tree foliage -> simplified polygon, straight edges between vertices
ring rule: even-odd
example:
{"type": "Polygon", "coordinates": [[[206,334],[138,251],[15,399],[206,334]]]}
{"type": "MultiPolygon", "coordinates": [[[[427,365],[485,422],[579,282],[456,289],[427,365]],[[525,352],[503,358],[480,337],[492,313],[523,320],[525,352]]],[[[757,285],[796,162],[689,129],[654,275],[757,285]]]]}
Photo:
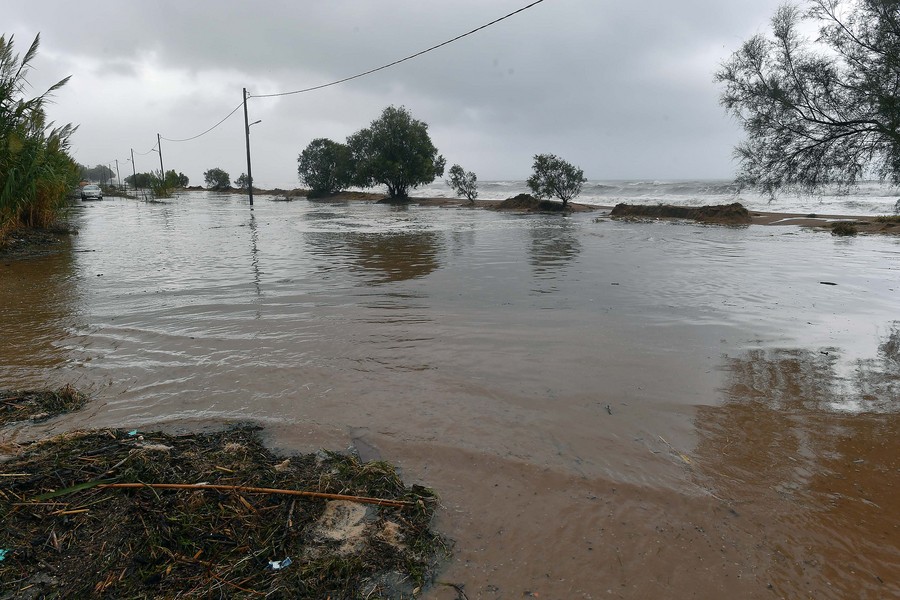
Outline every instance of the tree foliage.
{"type": "Polygon", "coordinates": [[[78,166],[68,153],[69,139],[76,129],[72,124],[56,127],[47,121],[44,105],[54,93],[67,83],[68,77],[56,83],[41,95],[30,99],[24,95],[29,86],[26,77],[37,54],[41,36],[36,36],[25,55],[21,57],[14,52],[14,36],[0,35],[0,231],[19,224],[29,226],[45,226],[55,218],[64,205],[68,194],[78,181],[78,166]]]}
{"type": "Polygon", "coordinates": [[[124,178],[125,183],[135,188],[149,188],[151,181],[154,177],[154,174],[150,173],[137,173],[133,175],[129,175],[124,178]]]}
{"type": "Polygon", "coordinates": [[[312,196],[321,196],[337,192],[350,186],[353,176],[353,164],[350,150],[348,146],[325,138],[316,138],[301,153],[298,158],[298,176],[301,182],[309,188],[312,196]]]}
{"type": "Polygon", "coordinates": [[[246,173],[242,173],[238,178],[234,180],[234,184],[238,189],[245,190],[249,189],[249,182],[250,184],[249,178],[246,173]]]}
{"type": "Polygon", "coordinates": [[[106,165],[97,165],[94,167],[89,167],[78,164],[79,176],[82,180],[103,182],[104,183],[115,177],[115,172],[106,165]]]}
{"type": "Polygon", "coordinates": [[[412,118],[411,114],[403,107],[398,108],[390,106],[383,110],[381,116],[365,128],[350,136],[347,141],[355,168],[353,183],[362,187],[369,187],[377,184],[386,185],[390,198],[406,198],[411,188],[430,183],[444,174],[445,159],[439,155],[427,131],[427,124],[412,118]]]}
{"type": "Polygon", "coordinates": [[[758,35],[745,42],[722,66],[714,78],[724,86],[720,102],[742,125],[747,139],[734,150],[740,165],[738,180],[773,194],[784,185],[810,191],[827,184],[852,185],[865,176],[900,184],[900,7],[895,0],[811,0],[806,10],[787,4],[778,9],[771,20],[772,36],[758,35]],[[818,36],[813,41],[803,35],[803,27],[811,22],[818,26],[818,36]]]}
{"type": "Polygon", "coordinates": [[[164,183],[166,187],[171,189],[178,188],[186,188],[189,184],[189,178],[184,173],[173,170],[169,170],[165,172],[164,183]]]}
{"type": "Polygon", "coordinates": [[[538,198],[556,197],[562,200],[564,207],[572,199],[581,193],[583,183],[587,181],[583,174],[583,170],[552,154],[542,154],[534,156],[533,170],[532,174],[527,180],[527,185],[538,198]]]}
{"type": "Polygon", "coordinates": [[[454,164],[449,171],[449,178],[446,182],[454,191],[458,197],[465,197],[473,204],[478,195],[477,188],[477,178],[475,173],[471,171],[467,172],[458,164],[454,164]]]}
{"type": "Polygon", "coordinates": [[[208,189],[217,190],[222,190],[230,188],[230,175],[225,171],[217,167],[206,171],[203,174],[205,183],[208,189]]]}

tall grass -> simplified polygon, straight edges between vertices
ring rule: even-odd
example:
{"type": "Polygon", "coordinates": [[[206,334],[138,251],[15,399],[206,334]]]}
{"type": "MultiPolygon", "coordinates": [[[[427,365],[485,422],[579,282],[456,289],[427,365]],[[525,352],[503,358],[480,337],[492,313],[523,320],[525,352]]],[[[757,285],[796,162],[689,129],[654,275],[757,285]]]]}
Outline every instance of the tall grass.
{"type": "Polygon", "coordinates": [[[67,83],[68,77],[58,82],[41,95],[28,99],[25,95],[27,84],[26,77],[39,48],[40,36],[36,36],[25,55],[21,57],[14,52],[14,36],[0,35],[0,242],[10,230],[19,227],[46,227],[56,219],[65,204],[68,192],[78,183],[77,165],[69,154],[69,139],[76,128],[70,124],[57,127],[47,120],[44,107],[51,95],[67,83]]]}

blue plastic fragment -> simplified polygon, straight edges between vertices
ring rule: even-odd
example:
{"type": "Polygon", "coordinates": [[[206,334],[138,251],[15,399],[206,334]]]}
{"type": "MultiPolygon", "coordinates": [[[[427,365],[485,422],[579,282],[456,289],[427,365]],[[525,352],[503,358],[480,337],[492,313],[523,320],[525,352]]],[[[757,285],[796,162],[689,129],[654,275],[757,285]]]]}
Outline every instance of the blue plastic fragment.
{"type": "Polygon", "coordinates": [[[283,569],[289,566],[292,562],[291,558],[288,557],[281,561],[269,561],[269,568],[273,570],[278,570],[283,569]]]}
{"type": "Polygon", "coordinates": [[[6,557],[10,551],[11,550],[0,548],[0,561],[3,561],[6,557]]]}
{"type": "Polygon", "coordinates": [[[136,429],[128,432],[127,433],[128,436],[135,436],[138,434],[138,430],[136,429]]]}

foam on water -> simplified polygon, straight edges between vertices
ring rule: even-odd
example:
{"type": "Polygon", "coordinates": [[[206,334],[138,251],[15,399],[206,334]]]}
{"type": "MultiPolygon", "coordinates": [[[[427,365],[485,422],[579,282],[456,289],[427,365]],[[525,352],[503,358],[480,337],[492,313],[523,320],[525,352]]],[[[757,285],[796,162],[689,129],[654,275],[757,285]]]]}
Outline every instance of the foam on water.
{"type": "MultiPolygon", "coordinates": [[[[610,206],[621,202],[640,204],[668,204],[690,206],[739,202],[751,210],[808,214],[875,215],[892,214],[900,197],[900,189],[876,182],[864,182],[847,192],[829,187],[814,195],[791,192],[783,192],[773,199],[757,191],[741,189],[733,182],[725,180],[609,180],[586,182],[576,202],[595,205],[610,206]]],[[[479,199],[501,200],[530,191],[524,181],[479,181],[479,199]]],[[[454,197],[454,192],[442,181],[436,181],[432,184],[412,191],[411,195],[419,197],[454,197]]]]}

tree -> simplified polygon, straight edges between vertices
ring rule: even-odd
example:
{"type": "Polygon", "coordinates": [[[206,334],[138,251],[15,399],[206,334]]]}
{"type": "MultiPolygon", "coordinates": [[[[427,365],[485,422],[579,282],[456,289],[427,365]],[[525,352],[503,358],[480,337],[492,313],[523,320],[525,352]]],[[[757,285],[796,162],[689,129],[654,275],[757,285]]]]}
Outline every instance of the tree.
{"type": "Polygon", "coordinates": [[[475,173],[471,171],[467,172],[458,164],[454,164],[449,171],[449,178],[446,183],[452,188],[458,197],[466,197],[473,204],[478,195],[477,188],[477,178],[475,173]]]}
{"type": "Polygon", "coordinates": [[[189,184],[189,178],[184,174],[180,172],[176,172],[175,170],[168,170],[165,174],[164,183],[166,187],[171,189],[176,188],[186,188],[189,184]]]}
{"type": "Polygon", "coordinates": [[[150,173],[137,173],[134,175],[125,176],[124,182],[134,188],[149,188],[154,175],[150,173]]]}
{"type": "Polygon", "coordinates": [[[419,185],[431,183],[434,179],[443,175],[446,160],[439,155],[427,132],[427,124],[412,118],[411,114],[403,107],[398,108],[390,106],[383,111],[381,116],[365,128],[350,136],[347,141],[355,167],[353,183],[362,187],[368,187],[378,184],[386,185],[390,198],[406,198],[409,190],[419,185]]]}
{"type": "Polygon", "coordinates": [[[719,69],[714,78],[724,86],[720,103],[741,123],[747,138],[734,151],[739,164],[738,182],[760,188],[772,195],[785,185],[810,192],[826,184],[852,185],[862,178],[872,176],[900,185],[900,18],[896,0],[811,0],[806,11],[786,4],[776,11],[771,21],[772,37],[759,34],[745,42],[719,69]],[[806,22],[818,25],[818,37],[811,42],[800,30],[806,22]]]}
{"type": "Polygon", "coordinates": [[[104,183],[115,177],[115,173],[106,165],[97,165],[94,167],[89,167],[79,164],[79,173],[82,180],[103,182],[104,183]]]}
{"type": "Polygon", "coordinates": [[[351,151],[348,146],[325,138],[316,138],[301,153],[298,158],[298,177],[305,185],[309,187],[313,196],[321,196],[337,192],[349,186],[353,176],[351,151]]]}
{"type": "Polygon", "coordinates": [[[230,186],[230,175],[225,171],[219,168],[213,168],[203,173],[207,189],[218,190],[228,189],[230,186]]]}
{"type": "Polygon", "coordinates": [[[583,174],[583,170],[552,154],[534,155],[533,172],[526,183],[538,198],[557,197],[562,200],[563,206],[566,206],[569,201],[581,193],[583,183],[587,181],[583,174]]]}
{"type": "Polygon", "coordinates": [[[234,179],[234,185],[239,189],[244,190],[248,189],[249,185],[249,179],[246,173],[242,173],[235,181],[234,179]]]}

